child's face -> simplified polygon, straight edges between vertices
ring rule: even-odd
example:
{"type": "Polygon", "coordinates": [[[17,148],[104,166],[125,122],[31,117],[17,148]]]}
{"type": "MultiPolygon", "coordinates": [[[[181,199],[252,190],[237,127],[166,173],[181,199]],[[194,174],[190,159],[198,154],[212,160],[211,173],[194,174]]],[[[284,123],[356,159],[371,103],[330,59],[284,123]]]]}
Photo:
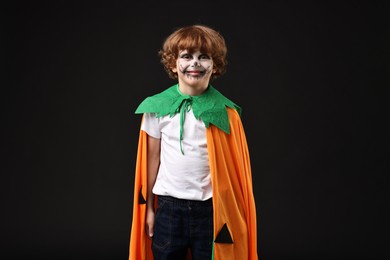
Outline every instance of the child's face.
{"type": "Polygon", "coordinates": [[[203,82],[207,82],[207,85],[210,79],[213,72],[213,61],[211,57],[207,54],[197,51],[193,53],[190,53],[185,50],[180,52],[176,63],[176,67],[171,70],[178,74],[179,80],[183,81],[191,86],[191,82],[195,82],[198,83],[203,82]]]}

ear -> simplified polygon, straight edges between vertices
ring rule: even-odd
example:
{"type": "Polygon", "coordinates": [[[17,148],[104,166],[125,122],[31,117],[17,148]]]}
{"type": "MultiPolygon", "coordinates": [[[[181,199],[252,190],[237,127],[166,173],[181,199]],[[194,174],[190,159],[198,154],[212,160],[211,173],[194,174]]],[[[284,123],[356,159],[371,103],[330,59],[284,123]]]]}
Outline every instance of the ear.
{"type": "Polygon", "coordinates": [[[171,69],[174,73],[177,73],[177,68],[175,67],[171,69]]]}

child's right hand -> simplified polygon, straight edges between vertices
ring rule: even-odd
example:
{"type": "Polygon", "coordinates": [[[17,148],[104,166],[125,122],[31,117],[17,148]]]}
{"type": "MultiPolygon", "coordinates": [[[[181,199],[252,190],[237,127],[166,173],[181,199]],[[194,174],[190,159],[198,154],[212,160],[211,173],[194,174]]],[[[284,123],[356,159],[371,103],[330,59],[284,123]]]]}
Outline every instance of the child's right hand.
{"type": "Polygon", "coordinates": [[[151,238],[153,237],[154,226],[155,218],[155,213],[153,209],[147,209],[146,216],[145,230],[148,237],[151,238]]]}

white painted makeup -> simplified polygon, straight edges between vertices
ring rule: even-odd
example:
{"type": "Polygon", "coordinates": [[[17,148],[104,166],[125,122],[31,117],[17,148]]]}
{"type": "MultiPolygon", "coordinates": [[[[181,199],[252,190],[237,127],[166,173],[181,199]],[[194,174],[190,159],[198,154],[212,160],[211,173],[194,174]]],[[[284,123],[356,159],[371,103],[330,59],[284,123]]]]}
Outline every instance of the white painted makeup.
{"type": "Polygon", "coordinates": [[[187,51],[183,51],[179,53],[178,62],[178,68],[182,74],[183,74],[188,78],[192,78],[199,79],[204,77],[212,73],[213,67],[213,62],[212,58],[208,55],[197,51],[193,53],[188,53],[187,51]]]}

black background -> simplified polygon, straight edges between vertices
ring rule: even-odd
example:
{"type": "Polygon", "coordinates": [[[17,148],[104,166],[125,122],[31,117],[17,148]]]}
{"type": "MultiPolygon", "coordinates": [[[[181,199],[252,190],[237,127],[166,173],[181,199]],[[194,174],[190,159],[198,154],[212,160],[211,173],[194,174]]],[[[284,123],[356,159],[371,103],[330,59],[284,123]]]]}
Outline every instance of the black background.
{"type": "Polygon", "coordinates": [[[387,179],[388,155],[387,102],[389,43],[389,6],[385,1],[335,2],[260,1],[255,4],[215,2],[113,2],[32,1],[15,3],[4,8],[3,52],[2,115],[2,143],[3,153],[1,166],[2,230],[2,259],[127,259],[133,195],[133,183],[140,117],[133,112],[142,99],[175,84],[168,78],[156,54],[165,38],[177,27],[198,23],[213,27],[225,36],[229,52],[227,73],[211,84],[243,108],[243,121],[251,154],[253,178],[258,215],[258,250],[260,259],[381,259],[390,255],[388,247],[388,213],[389,193],[387,179]]]}

